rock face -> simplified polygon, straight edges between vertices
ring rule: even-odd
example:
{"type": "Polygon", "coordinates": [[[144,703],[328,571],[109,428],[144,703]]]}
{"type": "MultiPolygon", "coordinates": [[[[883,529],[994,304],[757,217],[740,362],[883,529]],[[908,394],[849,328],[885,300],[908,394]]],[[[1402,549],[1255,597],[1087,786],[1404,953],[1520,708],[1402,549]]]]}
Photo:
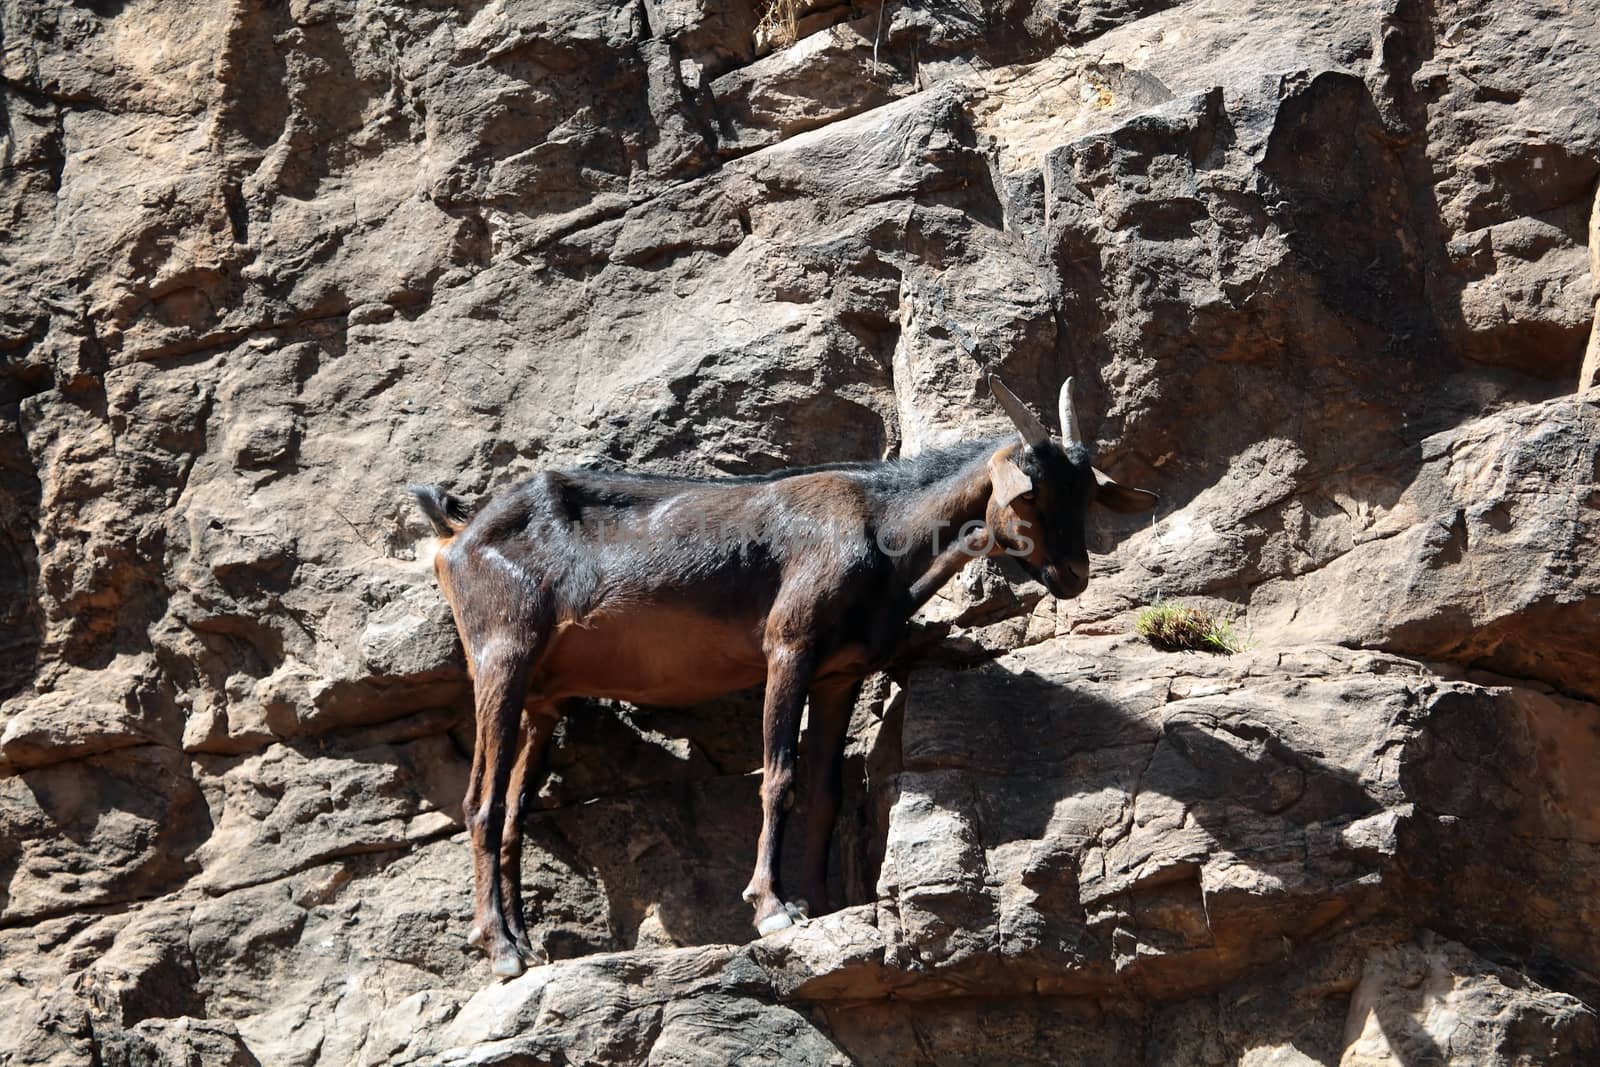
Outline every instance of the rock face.
{"type": "Polygon", "coordinates": [[[1593,3],[912,2],[779,4],[674,0],[429,4],[2,0],[0,222],[0,1064],[781,1063],[1380,1064],[1593,1062],[1600,1038],[1600,392],[1595,392],[1600,13],[1593,3]],[[710,474],[906,453],[1003,425],[980,380],[988,369],[1044,412],[1068,373],[1103,467],[1164,497],[1153,519],[1102,522],[1089,592],[1067,603],[995,565],[973,567],[931,603],[902,667],[869,685],[852,724],[830,915],[755,942],[739,894],[754,856],[760,740],[754,697],[681,711],[580,703],[559,732],[524,858],[530,913],[557,962],[500,985],[467,946],[470,868],[459,811],[472,742],[468,680],[404,485],[422,480],[475,500],[545,466],[589,465],[710,474]],[[1128,636],[1134,608],[1177,596],[1237,613],[1254,646],[1233,658],[1156,652],[1128,636]]]}

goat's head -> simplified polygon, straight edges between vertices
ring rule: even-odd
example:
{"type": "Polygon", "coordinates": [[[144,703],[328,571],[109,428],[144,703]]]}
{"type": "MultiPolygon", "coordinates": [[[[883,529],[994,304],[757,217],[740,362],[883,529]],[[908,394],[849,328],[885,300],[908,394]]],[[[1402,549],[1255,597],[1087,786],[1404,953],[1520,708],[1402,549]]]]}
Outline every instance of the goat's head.
{"type": "Polygon", "coordinates": [[[1057,598],[1070,599],[1082,593],[1088,584],[1089,567],[1085,530],[1088,507],[1094,503],[1119,512],[1142,512],[1156,505],[1156,494],[1121,485],[1094,467],[1080,432],[1072,402],[1072,378],[1063,384],[1058,401],[1062,434],[1057,440],[995,375],[988,380],[998,400],[1018,429],[1020,442],[997,451],[990,459],[991,494],[985,519],[993,538],[994,552],[1012,555],[1057,598]]]}

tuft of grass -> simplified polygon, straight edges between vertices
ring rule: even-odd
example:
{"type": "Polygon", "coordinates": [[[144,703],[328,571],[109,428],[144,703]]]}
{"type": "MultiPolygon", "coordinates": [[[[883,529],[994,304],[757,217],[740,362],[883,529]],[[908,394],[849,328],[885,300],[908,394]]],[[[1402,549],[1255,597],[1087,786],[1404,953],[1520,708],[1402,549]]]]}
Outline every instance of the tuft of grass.
{"type": "Polygon", "coordinates": [[[1135,625],[1136,632],[1156,647],[1165,651],[1193,650],[1224,654],[1232,654],[1245,651],[1250,643],[1236,632],[1231,621],[1202,608],[1158,600],[1138,614],[1135,625]]]}
{"type": "Polygon", "coordinates": [[[798,25],[800,9],[804,6],[803,0],[766,0],[755,30],[754,35],[758,50],[766,48],[782,48],[798,40],[798,25]]]}

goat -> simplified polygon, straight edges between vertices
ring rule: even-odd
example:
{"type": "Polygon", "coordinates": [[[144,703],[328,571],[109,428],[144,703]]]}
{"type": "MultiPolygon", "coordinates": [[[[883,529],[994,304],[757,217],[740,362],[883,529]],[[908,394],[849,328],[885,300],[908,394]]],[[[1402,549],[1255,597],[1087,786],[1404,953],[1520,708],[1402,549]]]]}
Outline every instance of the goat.
{"type": "Polygon", "coordinates": [[[468,940],[485,948],[496,976],[514,976],[546,956],[529,941],[521,904],[522,804],[537,782],[563,699],[582,696],[670,706],[691,705],[764,682],[762,822],[753,877],[743,894],[761,936],[791,926],[807,909],[782,895],[778,868],[786,799],[794,780],[801,711],[809,695],[808,818],[802,850],[805,899],[824,911],[828,846],[840,793],[840,767],[846,727],[863,679],[888,660],[913,613],[971,559],[1010,554],[1057,598],[1075,598],[1089,582],[1084,520],[1091,502],[1130,513],[1154,507],[1155,494],[1119,485],[1092,465],[1073,411],[1070,377],[1059,394],[1060,441],[993,375],[989,385],[1021,436],[968,442],[909,460],[829,464],[756,476],[696,479],[585,471],[543,472],[516,484],[469,519],[461,501],[432,486],[410,488],[441,543],[433,566],[464,646],[475,690],[476,742],[463,810],[475,860],[474,924],[468,940]]]}

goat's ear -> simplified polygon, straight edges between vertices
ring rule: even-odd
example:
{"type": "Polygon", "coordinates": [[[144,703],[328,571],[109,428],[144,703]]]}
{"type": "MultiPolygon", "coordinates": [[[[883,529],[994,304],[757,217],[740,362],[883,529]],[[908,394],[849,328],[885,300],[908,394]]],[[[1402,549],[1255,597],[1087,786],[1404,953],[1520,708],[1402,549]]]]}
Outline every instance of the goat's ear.
{"type": "Polygon", "coordinates": [[[1159,499],[1155,493],[1122,485],[1095,467],[1093,471],[1097,487],[1096,502],[1114,511],[1122,513],[1137,513],[1149,510],[1155,506],[1159,499]]]}
{"type": "Polygon", "coordinates": [[[1029,492],[1034,488],[1032,481],[1015,462],[1003,454],[996,454],[989,460],[989,470],[994,501],[1001,507],[1009,506],[1016,497],[1029,492]]]}

